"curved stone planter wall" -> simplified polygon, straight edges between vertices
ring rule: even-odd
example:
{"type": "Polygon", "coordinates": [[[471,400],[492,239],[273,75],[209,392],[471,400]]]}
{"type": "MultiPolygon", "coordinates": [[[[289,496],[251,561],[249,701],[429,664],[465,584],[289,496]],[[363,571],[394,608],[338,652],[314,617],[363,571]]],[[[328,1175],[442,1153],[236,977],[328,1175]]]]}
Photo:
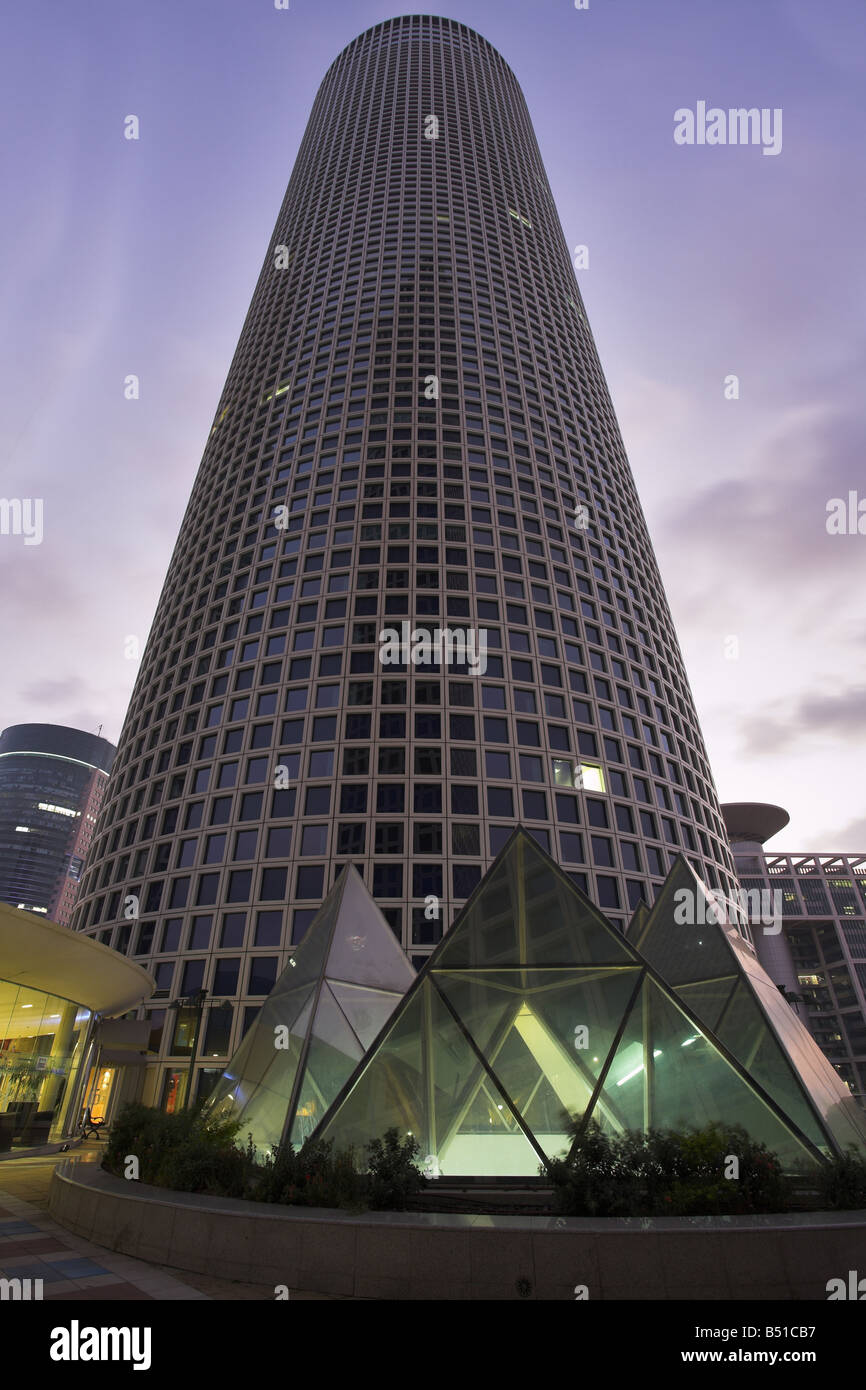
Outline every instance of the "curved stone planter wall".
{"type": "Polygon", "coordinates": [[[718,1218],[606,1219],[371,1213],[358,1216],[332,1210],[299,1209],[177,1193],[117,1179],[92,1164],[72,1161],[56,1168],[49,1193],[49,1211],[62,1226],[104,1247],[152,1262],[229,1279],[338,1295],[384,1299],[575,1299],[575,1285],[587,1285],[589,1299],[826,1299],[826,1282],[858,1268],[866,1274],[866,1212],[718,1218]]]}

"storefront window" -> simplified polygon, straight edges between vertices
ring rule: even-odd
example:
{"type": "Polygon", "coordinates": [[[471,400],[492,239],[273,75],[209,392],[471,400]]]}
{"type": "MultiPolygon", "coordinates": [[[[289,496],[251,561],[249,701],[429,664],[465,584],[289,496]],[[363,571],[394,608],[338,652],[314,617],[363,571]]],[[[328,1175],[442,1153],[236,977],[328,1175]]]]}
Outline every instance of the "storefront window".
{"type": "Polygon", "coordinates": [[[66,999],[0,980],[0,1152],[42,1146],[68,1130],[67,1111],[73,1096],[75,1075],[81,1060],[90,1018],[89,1011],[66,999]]]}

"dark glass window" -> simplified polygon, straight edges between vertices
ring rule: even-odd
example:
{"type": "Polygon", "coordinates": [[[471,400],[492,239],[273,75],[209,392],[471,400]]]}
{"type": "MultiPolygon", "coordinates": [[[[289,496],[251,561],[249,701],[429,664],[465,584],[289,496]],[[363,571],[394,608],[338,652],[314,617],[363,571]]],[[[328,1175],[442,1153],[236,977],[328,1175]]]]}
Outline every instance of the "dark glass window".
{"type": "Polygon", "coordinates": [[[513,800],[512,791],[508,788],[487,786],[487,795],[488,813],[492,816],[500,816],[509,817],[513,816],[513,800]]]}
{"type": "Polygon", "coordinates": [[[230,902],[248,902],[250,894],[252,879],[252,869],[233,870],[229,876],[227,899],[230,902]]]}
{"type": "Polygon", "coordinates": [[[280,945],[282,929],[282,919],[283,915],[281,910],[264,910],[257,912],[254,941],[255,946],[271,947],[280,945]]]}
{"type": "Polygon", "coordinates": [[[236,995],[240,964],[240,957],[218,957],[215,962],[213,981],[211,994],[215,996],[231,996],[236,995]]]}
{"type": "Polygon", "coordinates": [[[225,948],[235,948],[243,946],[246,922],[246,913],[231,912],[224,914],[219,946],[225,948]]]}
{"type": "Polygon", "coordinates": [[[324,879],[324,865],[300,865],[297,870],[296,889],[296,897],[303,899],[314,899],[318,900],[323,897],[324,879]]]}
{"type": "Polygon", "coordinates": [[[263,996],[269,994],[276,981],[278,957],[253,957],[250,962],[247,993],[254,996],[263,996]]]}

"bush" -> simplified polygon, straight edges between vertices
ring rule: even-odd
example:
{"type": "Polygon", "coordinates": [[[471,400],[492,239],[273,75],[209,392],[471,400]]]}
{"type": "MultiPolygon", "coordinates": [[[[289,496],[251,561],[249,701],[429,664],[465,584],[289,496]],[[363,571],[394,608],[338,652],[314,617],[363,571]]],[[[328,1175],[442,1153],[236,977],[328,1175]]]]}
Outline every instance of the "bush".
{"type": "Polygon", "coordinates": [[[197,1109],[170,1114],[135,1103],[125,1105],[113,1123],[102,1166],[116,1176],[125,1176],[126,1161],[131,1154],[138,1159],[138,1180],[163,1188],[299,1206],[387,1210],[404,1210],[407,1198],[427,1185],[414,1162],[420,1148],[411,1135],[402,1141],[396,1128],[367,1145],[368,1171],[360,1171],[353,1148],[335,1152],[333,1142],[309,1139],[296,1151],[290,1144],[273,1146],[271,1155],[259,1164],[251,1135],[244,1150],[235,1143],[242,1122],[202,1117],[197,1109]]]}
{"type": "Polygon", "coordinates": [[[240,1126],[238,1122],[222,1120],[205,1123],[199,1111],[193,1110],[169,1114],[133,1102],[123,1107],[113,1123],[101,1166],[119,1176],[125,1176],[126,1159],[131,1155],[138,1159],[140,1181],[181,1191],[238,1197],[244,1196],[254,1171],[254,1149],[240,1150],[234,1142],[240,1126]]]}
{"type": "Polygon", "coordinates": [[[844,1156],[831,1159],[820,1171],[816,1185],[823,1201],[830,1210],[861,1210],[866,1208],[866,1160],[851,1146],[844,1156]]]}
{"type": "Polygon", "coordinates": [[[414,1161],[420,1150],[417,1140],[410,1135],[401,1140],[398,1130],[391,1127],[381,1139],[377,1139],[367,1144],[368,1171],[366,1175],[367,1197],[369,1205],[373,1210],[405,1210],[407,1198],[424,1189],[428,1180],[423,1177],[414,1161]]]}
{"type": "Polygon", "coordinates": [[[290,1144],[273,1146],[272,1154],[259,1165],[249,1194],[254,1200],[300,1206],[337,1207],[359,1210],[366,1206],[366,1186],[363,1175],[356,1170],[353,1150],[349,1149],[333,1154],[333,1143],[308,1139],[296,1152],[290,1144]]]}
{"type": "Polygon", "coordinates": [[[368,1171],[359,1172],[353,1148],[334,1153],[332,1142],[308,1139],[297,1152],[289,1145],[273,1146],[272,1155],[259,1166],[257,1179],[250,1194],[258,1200],[292,1205],[341,1207],[350,1209],[403,1210],[408,1196],[422,1189],[427,1184],[413,1161],[419,1150],[417,1142],[410,1137],[401,1141],[395,1127],[367,1145],[368,1171]]]}
{"type": "Polygon", "coordinates": [[[569,1122],[569,1132],[578,1140],[567,1158],[553,1161],[547,1170],[553,1184],[557,1209],[569,1215],[621,1216],[742,1214],[785,1210],[787,1202],[778,1158],[739,1126],[707,1125],[703,1129],[630,1131],[618,1136],[607,1135],[594,1120],[581,1132],[579,1119],[569,1122]],[[725,1178],[727,1156],[735,1155],[739,1164],[738,1178],[725,1178]]]}

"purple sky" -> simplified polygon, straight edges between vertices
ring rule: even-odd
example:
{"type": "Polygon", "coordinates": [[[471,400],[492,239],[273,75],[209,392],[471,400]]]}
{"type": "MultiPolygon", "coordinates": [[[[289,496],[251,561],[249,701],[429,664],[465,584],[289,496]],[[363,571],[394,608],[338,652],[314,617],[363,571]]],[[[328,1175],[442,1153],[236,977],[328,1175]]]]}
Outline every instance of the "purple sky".
{"type": "MultiPolygon", "coordinates": [[[[683,0],[592,0],[586,12],[566,0],[486,1],[441,9],[480,31],[501,51],[522,84],[569,245],[588,245],[590,266],[578,275],[671,603],[721,799],[778,801],[792,813],[778,844],[798,849],[866,851],[866,796],[857,773],[866,743],[866,536],[826,534],[827,500],[866,490],[865,297],[866,8],[860,0],[729,0],[722,6],[683,0]],[[674,111],[695,105],[783,108],[783,151],[769,158],[757,147],[675,145],[674,111]],[[723,398],[726,374],[739,375],[740,400],[723,398]],[[725,658],[727,637],[738,638],[739,658],[725,658]]],[[[117,739],[136,672],[123,650],[129,634],[144,642],[201,452],[317,87],[333,57],[361,30],[404,9],[398,5],[293,0],[287,13],[268,0],[151,0],[18,5],[0,21],[0,110],[4,132],[1,434],[2,496],[44,499],[44,541],[28,546],[21,535],[0,535],[2,677],[0,727],[29,720],[70,724],[117,739]],[[134,112],[142,125],[138,143],[123,139],[123,118],[134,112]],[[126,374],[140,376],[141,399],[124,400],[126,374]]]]}

